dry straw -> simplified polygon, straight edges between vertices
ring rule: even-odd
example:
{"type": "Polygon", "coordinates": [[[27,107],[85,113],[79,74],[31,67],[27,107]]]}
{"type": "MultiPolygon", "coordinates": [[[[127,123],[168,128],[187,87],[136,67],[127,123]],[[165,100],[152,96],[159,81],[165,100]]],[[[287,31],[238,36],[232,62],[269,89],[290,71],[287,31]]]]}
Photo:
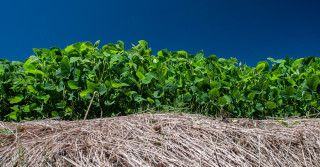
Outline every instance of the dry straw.
{"type": "Polygon", "coordinates": [[[120,117],[85,120],[82,126],[82,121],[71,121],[47,120],[18,123],[12,123],[0,122],[1,135],[0,160],[0,166],[84,166],[104,167],[113,166],[138,166],[167,167],[171,166],[188,167],[194,166],[198,167],[215,166],[219,167],[226,166],[320,166],[320,119],[293,119],[283,120],[290,126],[285,126],[274,120],[227,119],[223,120],[192,114],[170,113],[160,113],[154,114],[146,113],[120,117]]]}

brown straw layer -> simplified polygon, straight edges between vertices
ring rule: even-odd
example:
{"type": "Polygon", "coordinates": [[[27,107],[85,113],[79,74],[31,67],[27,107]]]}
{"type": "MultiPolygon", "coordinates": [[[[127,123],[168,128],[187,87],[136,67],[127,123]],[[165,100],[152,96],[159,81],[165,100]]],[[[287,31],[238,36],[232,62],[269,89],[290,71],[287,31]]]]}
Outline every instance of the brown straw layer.
{"type": "Polygon", "coordinates": [[[222,120],[194,114],[162,113],[154,114],[146,113],[120,117],[87,120],[83,121],[71,121],[47,120],[35,121],[20,123],[12,123],[0,122],[0,145],[0,166],[80,166],[104,167],[123,166],[134,167],[139,166],[162,167],[176,166],[180,167],[241,166],[320,166],[320,119],[292,119],[284,120],[287,126],[273,120],[228,119],[222,120]]]}

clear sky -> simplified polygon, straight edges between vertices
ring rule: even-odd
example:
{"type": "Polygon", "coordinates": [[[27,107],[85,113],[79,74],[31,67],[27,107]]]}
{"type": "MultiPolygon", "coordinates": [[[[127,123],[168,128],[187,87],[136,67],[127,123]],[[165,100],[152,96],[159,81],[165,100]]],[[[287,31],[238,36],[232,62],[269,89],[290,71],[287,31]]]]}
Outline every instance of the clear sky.
{"type": "Polygon", "coordinates": [[[102,0],[23,0],[9,0],[0,2],[0,46],[1,52],[0,58],[4,59],[24,61],[33,53],[32,48],[49,48],[55,46],[64,48],[68,45],[78,42],[102,40],[100,45],[116,42],[121,39],[125,44],[125,48],[128,49],[139,40],[146,40],[153,51],[154,56],[160,49],[167,49],[171,51],[184,50],[191,54],[195,54],[200,50],[204,50],[205,56],[216,55],[223,58],[235,57],[248,65],[255,66],[258,61],[267,60],[267,56],[277,59],[284,59],[286,55],[295,58],[311,56],[320,56],[320,0],[196,0],[102,0]]]}

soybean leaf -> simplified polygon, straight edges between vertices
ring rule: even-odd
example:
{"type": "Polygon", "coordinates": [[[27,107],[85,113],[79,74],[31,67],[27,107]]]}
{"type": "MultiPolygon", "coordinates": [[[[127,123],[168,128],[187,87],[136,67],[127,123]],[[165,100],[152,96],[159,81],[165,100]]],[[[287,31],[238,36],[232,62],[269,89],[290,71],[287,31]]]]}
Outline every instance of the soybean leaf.
{"type": "Polygon", "coordinates": [[[144,78],[142,81],[143,84],[147,84],[151,83],[153,77],[151,73],[147,73],[145,76],[145,80],[144,78]]]}
{"type": "Polygon", "coordinates": [[[14,111],[12,112],[8,115],[9,117],[10,118],[16,120],[17,120],[17,113],[18,112],[14,111]]]}
{"type": "Polygon", "coordinates": [[[316,75],[312,75],[311,77],[307,79],[306,85],[308,86],[310,90],[315,91],[319,83],[319,77],[316,75]]]}
{"type": "Polygon", "coordinates": [[[64,78],[68,78],[70,74],[70,64],[68,59],[69,58],[65,56],[65,58],[64,56],[60,63],[61,74],[64,78]]]}
{"type": "Polygon", "coordinates": [[[97,40],[94,44],[94,48],[98,48],[99,44],[100,44],[100,40],[97,40]]]}
{"type": "Polygon", "coordinates": [[[267,101],[265,104],[266,108],[269,109],[273,109],[277,107],[276,103],[275,103],[271,101],[267,101]]]}
{"type": "Polygon", "coordinates": [[[212,100],[220,96],[220,94],[218,88],[214,88],[210,90],[209,93],[209,98],[212,100]]]}
{"type": "Polygon", "coordinates": [[[223,106],[227,104],[227,99],[224,97],[219,97],[217,103],[218,105],[223,106]]]}
{"type": "Polygon", "coordinates": [[[15,97],[11,99],[10,103],[13,104],[21,102],[23,100],[23,96],[21,95],[17,95],[19,96],[15,96],[15,97]]]}
{"type": "Polygon", "coordinates": [[[79,57],[71,57],[70,59],[70,63],[72,63],[76,62],[82,58],[79,57]]]}
{"type": "Polygon", "coordinates": [[[295,89],[291,86],[290,86],[285,89],[285,90],[288,96],[290,97],[294,95],[295,93],[295,89]]]}
{"type": "Polygon", "coordinates": [[[258,72],[262,72],[264,70],[265,66],[265,64],[263,63],[259,64],[256,66],[256,71],[258,72]]]}
{"type": "Polygon", "coordinates": [[[26,105],[23,110],[23,111],[27,113],[30,112],[30,105],[26,105]]]}
{"type": "Polygon", "coordinates": [[[44,89],[47,90],[55,90],[55,86],[51,83],[47,82],[44,86],[44,89]]]}
{"type": "Polygon", "coordinates": [[[257,103],[255,107],[257,110],[262,111],[264,110],[264,108],[262,104],[261,103],[257,103]]]}
{"type": "Polygon", "coordinates": [[[177,85],[171,82],[167,82],[165,85],[165,90],[170,91],[171,92],[176,90],[177,89],[177,85]]]}
{"type": "Polygon", "coordinates": [[[25,72],[27,73],[25,74],[30,74],[28,73],[35,74],[39,74],[43,76],[45,75],[45,73],[39,70],[29,70],[25,72]]]}
{"type": "Polygon", "coordinates": [[[98,85],[94,83],[87,80],[87,89],[90,93],[94,93],[94,91],[98,90],[98,85]]]}
{"type": "Polygon", "coordinates": [[[69,79],[68,84],[69,88],[72,89],[78,89],[79,87],[78,88],[78,83],[76,81],[70,80],[69,79]]]}
{"type": "Polygon", "coordinates": [[[147,101],[152,104],[154,103],[154,100],[149,97],[147,97],[147,101]]]}
{"type": "Polygon", "coordinates": [[[108,90],[105,85],[101,85],[100,87],[99,85],[99,95],[101,96],[105,94],[105,92],[106,94],[108,90]]]}
{"type": "Polygon", "coordinates": [[[137,72],[136,73],[137,77],[141,80],[144,80],[145,78],[145,76],[139,71],[137,72]]]}
{"type": "Polygon", "coordinates": [[[117,88],[122,87],[122,84],[114,81],[111,82],[112,87],[117,88]]]}
{"type": "Polygon", "coordinates": [[[90,91],[86,89],[86,90],[81,91],[80,96],[83,98],[87,97],[86,96],[90,91]]]}
{"type": "Polygon", "coordinates": [[[50,95],[48,94],[47,94],[44,99],[44,103],[47,104],[48,100],[50,99],[50,95]]]}

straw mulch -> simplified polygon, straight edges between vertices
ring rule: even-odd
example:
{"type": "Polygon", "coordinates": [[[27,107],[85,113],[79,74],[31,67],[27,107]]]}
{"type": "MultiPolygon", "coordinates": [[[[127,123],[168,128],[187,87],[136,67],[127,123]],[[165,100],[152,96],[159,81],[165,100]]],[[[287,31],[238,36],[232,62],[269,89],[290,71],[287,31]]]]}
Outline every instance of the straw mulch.
{"type": "Polygon", "coordinates": [[[221,120],[193,114],[163,113],[154,114],[147,113],[120,117],[87,120],[81,125],[82,121],[70,121],[48,120],[26,122],[17,124],[0,122],[1,135],[0,160],[0,166],[92,166],[97,167],[120,166],[141,166],[164,167],[174,166],[185,167],[197,166],[198,167],[215,166],[219,167],[228,166],[320,166],[320,119],[294,119],[284,120],[289,124],[289,128],[273,120],[229,119],[221,120]],[[299,121],[292,126],[295,121],[299,121]]]}

